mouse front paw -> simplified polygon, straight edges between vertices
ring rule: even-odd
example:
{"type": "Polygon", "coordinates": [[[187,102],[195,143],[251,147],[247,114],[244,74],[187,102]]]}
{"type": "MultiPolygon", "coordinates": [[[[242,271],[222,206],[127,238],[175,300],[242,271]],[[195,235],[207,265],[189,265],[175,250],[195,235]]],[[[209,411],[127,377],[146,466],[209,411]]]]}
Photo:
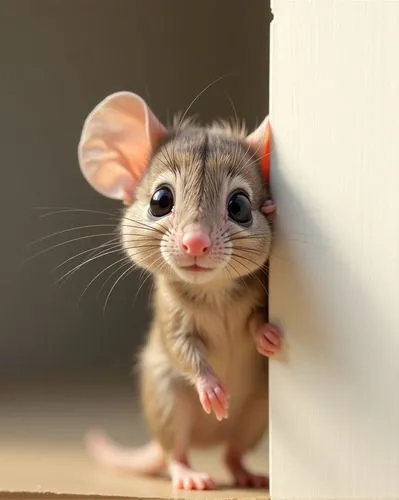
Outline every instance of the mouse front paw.
{"type": "Polygon", "coordinates": [[[261,208],[261,212],[265,215],[269,216],[275,214],[276,210],[276,205],[273,201],[269,199],[263,204],[261,208]]]}
{"type": "Polygon", "coordinates": [[[201,404],[205,412],[208,414],[214,413],[218,421],[228,418],[228,402],[229,396],[227,390],[219,379],[214,375],[210,373],[206,373],[200,377],[196,385],[197,390],[201,404]]]}
{"type": "Polygon", "coordinates": [[[278,328],[270,324],[262,324],[259,328],[255,333],[254,339],[257,350],[260,354],[268,357],[272,356],[277,353],[281,350],[282,339],[282,335],[278,329],[278,328]]]}

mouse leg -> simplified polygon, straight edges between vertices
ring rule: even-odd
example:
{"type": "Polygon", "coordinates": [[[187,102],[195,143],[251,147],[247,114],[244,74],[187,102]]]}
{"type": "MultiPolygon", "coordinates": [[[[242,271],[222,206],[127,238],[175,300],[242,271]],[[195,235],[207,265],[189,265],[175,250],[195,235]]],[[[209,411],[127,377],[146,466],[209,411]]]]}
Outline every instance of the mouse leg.
{"type": "Polygon", "coordinates": [[[209,490],[215,488],[215,482],[208,474],[197,471],[191,468],[188,459],[188,452],[190,444],[195,412],[197,411],[193,400],[185,394],[181,393],[177,399],[175,407],[174,428],[175,426],[175,440],[171,459],[168,468],[173,487],[182,490],[209,490]]]}
{"type": "Polygon", "coordinates": [[[248,470],[243,462],[244,455],[258,444],[262,437],[267,427],[267,400],[265,396],[262,398],[253,398],[244,405],[240,418],[238,419],[236,428],[229,442],[225,455],[225,462],[234,479],[235,485],[241,487],[267,488],[269,484],[269,479],[268,475],[254,473],[248,470]]]}
{"type": "Polygon", "coordinates": [[[228,417],[228,405],[229,393],[227,388],[216,374],[207,359],[207,355],[206,348],[200,336],[195,329],[195,325],[187,324],[182,323],[179,315],[176,320],[176,328],[172,322],[171,325],[172,333],[167,340],[169,354],[181,371],[190,381],[197,391],[199,399],[204,411],[208,414],[213,412],[217,419],[220,421],[228,417]]]}
{"type": "Polygon", "coordinates": [[[278,328],[268,323],[266,323],[257,328],[254,334],[254,338],[257,350],[261,354],[268,357],[272,356],[280,351],[282,342],[282,335],[278,329],[278,328]]]}

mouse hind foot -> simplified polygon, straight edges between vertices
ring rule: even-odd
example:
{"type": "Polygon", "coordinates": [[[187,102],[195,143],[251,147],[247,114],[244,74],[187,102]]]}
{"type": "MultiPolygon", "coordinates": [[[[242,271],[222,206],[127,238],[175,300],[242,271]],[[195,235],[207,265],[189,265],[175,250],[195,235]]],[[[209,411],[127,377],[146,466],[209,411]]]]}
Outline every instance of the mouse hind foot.
{"type": "Polygon", "coordinates": [[[228,452],[225,457],[225,462],[227,467],[231,473],[234,479],[235,485],[239,487],[264,488],[268,488],[269,484],[269,477],[266,475],[255,474],[249,471],[243,464],[241,456],[228,452]]]}
{"type": "Polygon", "coordinates": [[[189,465],[187,459],[172,459],[169,465],[169,472],[173,487],[180,490],[211,490],[215,488],[215,482],[209,475],[193,470],[189,465]]]}

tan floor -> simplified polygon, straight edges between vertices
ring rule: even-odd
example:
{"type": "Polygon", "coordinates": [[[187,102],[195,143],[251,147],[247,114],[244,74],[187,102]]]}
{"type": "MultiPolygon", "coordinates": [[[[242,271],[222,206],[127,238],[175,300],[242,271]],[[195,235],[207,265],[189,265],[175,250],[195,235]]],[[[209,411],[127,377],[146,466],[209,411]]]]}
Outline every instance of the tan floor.
{"type": "MultiPolygon", "coordinates": [[[[135,408],[132,388],[119,382],[95,384],[96,391],[87,383],[81,382],[69,386],[55,384],[52,391],[36,387],[7,389],[5,397],[1,394],[0,427],[0,498],[26,499],[31,498],[82,498],[86,496],[106,498],[240,498],[251,498],[268,499],[267,492],[260,490],[233,490],[228,484],[229,478],[221,465],[220,450],[204,453],[197,453],[192,456],[194,466],[211,473],[221,485],[217,492],[175,493],[166,479],[152,479],[138,478],[99,468],[86,455],[81,443],[81,438],[87,428],[93,425],[104,426],[113,437],[126,444],[142,444],[146,439],[146,432],[135,408]]],[[[267,470],[267,454],[265,444],[248,458],[247,464],[260,472],[267,470]]]]}

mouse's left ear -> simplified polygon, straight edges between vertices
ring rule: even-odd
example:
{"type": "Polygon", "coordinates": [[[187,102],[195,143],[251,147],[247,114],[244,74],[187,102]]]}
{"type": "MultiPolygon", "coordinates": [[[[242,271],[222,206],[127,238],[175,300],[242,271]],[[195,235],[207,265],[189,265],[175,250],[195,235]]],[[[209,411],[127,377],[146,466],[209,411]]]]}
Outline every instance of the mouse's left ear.
{"type": "Polygon", "coordinates": [[[85,120],[78,148],[78,155],[81,171],[88,182],[98,192],[110,198],[123,200],[127,204],[133,200],[135,189],[145,172],[152,152],[167,135],[167,130],[154,115],[143,99],[137,95],[129,92],[117,92],[107,97],[96,106],[85,120]]]}
{"type": "Polygon", "coordinates": [[[248,135],[246,139],[249,144],[258,152],[261,160],[261,171],[264,179],[267,184],[270,180],[270,160],[271,138],[271,130],[268,115],[263,121],[252,133],[248,135]]]}

